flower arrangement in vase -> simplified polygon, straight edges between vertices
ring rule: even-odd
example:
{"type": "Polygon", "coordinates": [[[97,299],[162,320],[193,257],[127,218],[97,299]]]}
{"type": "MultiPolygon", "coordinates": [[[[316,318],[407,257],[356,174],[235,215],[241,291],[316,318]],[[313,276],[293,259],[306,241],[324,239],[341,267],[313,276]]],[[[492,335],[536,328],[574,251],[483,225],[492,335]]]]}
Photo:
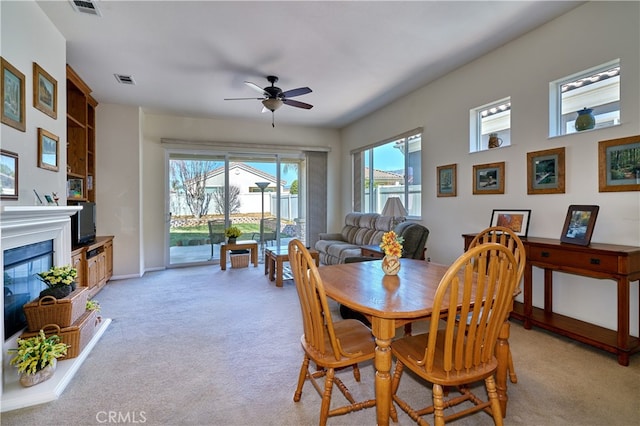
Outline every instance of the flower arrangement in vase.
{"type": "Polygon", "coordinates": [[[20,383],[26,387],[32,386],[48,379],[53,376],[58,358],[66,355],[68,347],[65,343],[61,343],[61,339],[58,335],[46,336],[42,329],[36,336],[25,339],[17,339],[18,348],[12,348],[7,351],[15,355],[10,361],[10,365],[16,365],[21,376],[20,383]]]}
{"type": "Polygon", "coordinates": [[[76,287],[75,279],[77,276],[77,270],[70,266],[63,266],[61,267],[53,267],[46,271],[36,274],[38,278],[47,285],[48,288],[41,291],[39,297],[52,296],[58,299],[68,296],[76,287]]]}
{"type": "Polygon", "coordinates": [[[384,232],[380,246],[385,255],[382,261],[382,268],[386,275],[396,275],[400,269],[400,261],[399,259],[402,255],[402,253],[404,238],[399,236],[393,231],[384,232]]]}
{"type": "Polygon", "coordinates": [[[232,226],[226,229],[225,230],[225,236],[229,239],[229,243],[233,244],[234,243],[235,243],[237,238],[242,234],[242,232],[239,228],[235,226],[232,226]]]}

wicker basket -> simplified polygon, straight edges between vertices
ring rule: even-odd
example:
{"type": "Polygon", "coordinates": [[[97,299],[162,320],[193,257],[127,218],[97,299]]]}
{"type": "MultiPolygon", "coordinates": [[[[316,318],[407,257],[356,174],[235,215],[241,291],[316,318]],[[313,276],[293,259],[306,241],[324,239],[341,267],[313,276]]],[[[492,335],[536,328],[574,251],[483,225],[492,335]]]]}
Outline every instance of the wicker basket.
{"type": "Polygon", "coordinates": [[[230,256],[231,260],[231,264],[232,268],[243,268],[248,267],[250,255],[248,254],[231,254],[230,256]]]}
{"type": "MultiPolygon", "coordinates": [[[[59,359],[70,359],[78,356],[94,335],[96,328],[100,320],[97,316],[97,311],[86,311],[72,326],[68,327],[62,328],[55,324],[46,325],[42,328],[47,338],[52,335],[58,335],[63,343],[69,345],[66,356],[59,359]]],[[[36,336],[39,332],[33,332],[23,333],[19,338],[24,339],[36,336]]]]}
{"type": "Polygon", "coordinates": [[[84,287],[79,287],[66,297],[61,299],[56,299],[51,296],[46,296],[28,303],[23,306],[28,325],[28,330],[32,332],[38,331],[44,326],[50,324],[55,324],[62,328],[71,326],[86,310],[86,304],[89,294],[88,290],[84,287]]]}

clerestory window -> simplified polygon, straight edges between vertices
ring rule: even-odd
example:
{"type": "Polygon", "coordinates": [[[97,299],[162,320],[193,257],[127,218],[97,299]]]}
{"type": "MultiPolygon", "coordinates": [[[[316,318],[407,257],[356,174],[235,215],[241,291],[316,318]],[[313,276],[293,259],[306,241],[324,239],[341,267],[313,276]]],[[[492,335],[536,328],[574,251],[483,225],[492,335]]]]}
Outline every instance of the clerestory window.
{"type": "Polygon", "coordinates": [[[621,71],[620,59],[612,61],[601,65],[563,78],[550,83],[549,88],[550,94],[549,99],[550,109],[549,132],[550,137],[575,133],[581,131],[613,126],[620,124],[620,75],[621,71]],[[577,120],[580,115],[585,115],[581,119],[577,120]]]}

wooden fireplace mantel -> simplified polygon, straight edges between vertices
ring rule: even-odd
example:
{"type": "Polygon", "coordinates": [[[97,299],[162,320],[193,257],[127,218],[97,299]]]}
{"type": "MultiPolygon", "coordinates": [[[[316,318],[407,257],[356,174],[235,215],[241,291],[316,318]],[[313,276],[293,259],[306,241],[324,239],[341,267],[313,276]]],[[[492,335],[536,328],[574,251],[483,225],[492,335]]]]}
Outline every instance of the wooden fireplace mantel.
{"type": "MultiPolygon", "coordinates": [[[[527,255],[527,262],[524,274],[523,303],[516,302],[511,317],[523,321],[526,330],[536,326],[590,345],[617,355],[618,363],[625,366],[629,366],[629,355],[640,351],[640,338],[630,335],[630,282],[640,281],[640,247],[598,243],[593,243],[588,246],[581,246],[563,243],[554,239],[530,237],[522,239],[527,255]],[[553,284],[552,275],[553,271],[573,274],[593,278],[614,280],[617,284],[617,330],[612,330],[553,312],[553,284]],[[540,308],[532,306],[533,294],[533,266],[544,269],[544,307],[540,308]]],[[[463,234],[466,250],[476,234],[463,234]]]]}

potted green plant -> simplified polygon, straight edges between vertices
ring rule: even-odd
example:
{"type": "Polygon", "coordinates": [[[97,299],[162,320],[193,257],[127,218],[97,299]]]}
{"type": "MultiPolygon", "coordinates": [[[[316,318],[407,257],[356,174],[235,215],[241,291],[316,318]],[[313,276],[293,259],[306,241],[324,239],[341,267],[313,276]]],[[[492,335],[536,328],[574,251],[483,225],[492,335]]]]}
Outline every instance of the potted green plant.
{"type": "Polygon", "coordinates": [[[225,230],[225,235],[228,239],[228,243],[232,244],[236,243],[236,239],[242,234],[242,232],[239,228],[235,226],[232,226],[226,229],[225,230]]]}
{"type": "Polygon", "coordinates": [[[61,267],[53,267],[46,271],[36,274],[39,279],[46,284],[48,288],[41,291],[39,297],[52,296],[58,299],[68,296],[76,287],[75,279],[77,276],[77,270],[70,266],[63,266],[61,267]]]}
{"type": "Polygon", "coordinates": [[[23,386],[28,387],[42,382],[52,377],[55,371],[57,359],[67,354],[68,345],[61,342],[59,335],[46,336],[42,329],[36,336],[24,339],[18,338],[17,342],[18,348],[12,348],[7,351],[15,355],[10,361],[10,365],[16,365],[20,374],[20,382],[23,386]]]}

